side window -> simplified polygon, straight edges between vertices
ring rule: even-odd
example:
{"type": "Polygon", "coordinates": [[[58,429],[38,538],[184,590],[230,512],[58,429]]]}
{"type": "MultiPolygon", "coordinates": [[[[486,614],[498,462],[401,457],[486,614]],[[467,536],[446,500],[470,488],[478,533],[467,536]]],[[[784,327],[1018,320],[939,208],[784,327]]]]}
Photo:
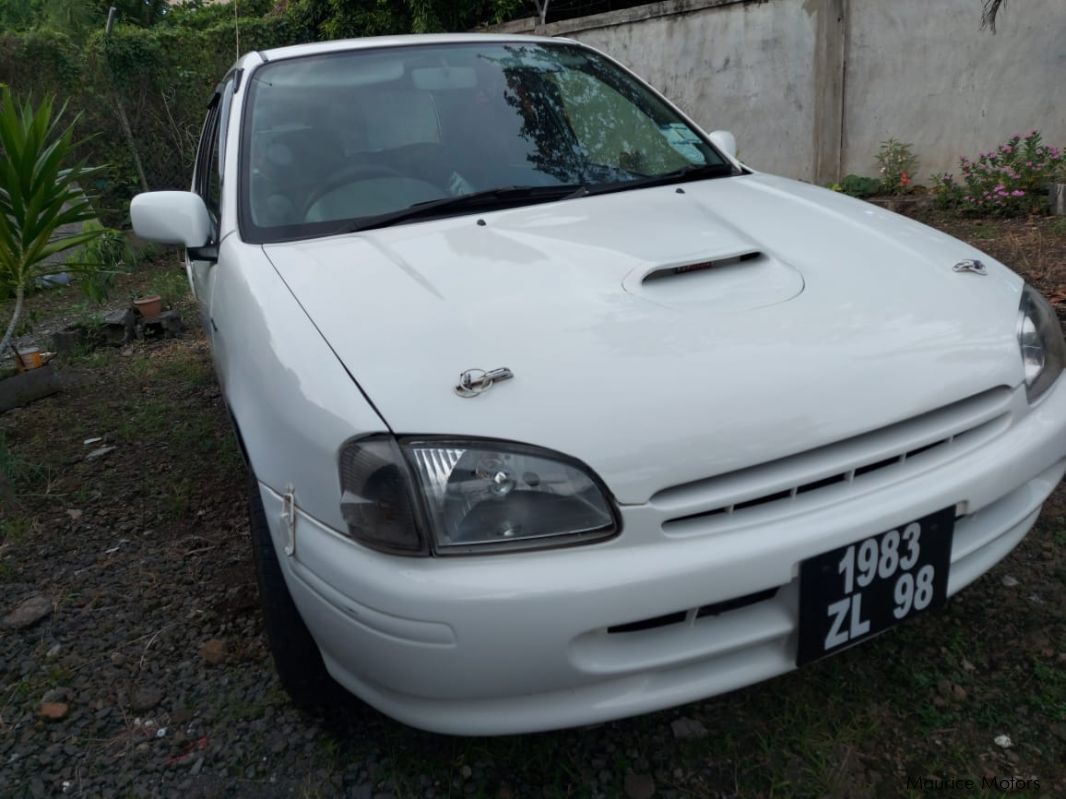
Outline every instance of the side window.
{"type": "Polygon", "coordinates": [[[217,223],[221,213],[221,190],[223,165],[225,161],[225,139],[229,114],[233,91],[233,82],[230,78],[212,98],[202,132],[197,154],[194,179],[194,191],[202,197],[211,215],[217,223]]]}

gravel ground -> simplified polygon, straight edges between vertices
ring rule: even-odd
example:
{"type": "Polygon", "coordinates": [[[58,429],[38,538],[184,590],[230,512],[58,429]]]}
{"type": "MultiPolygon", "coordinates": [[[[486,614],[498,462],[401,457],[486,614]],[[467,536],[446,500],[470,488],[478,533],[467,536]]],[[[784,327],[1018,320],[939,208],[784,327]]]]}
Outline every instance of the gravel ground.
{"type": "MultiPolygon", "coordinates": [[[[337,707],[327,720],[295,712],[279,687],[262,637],[244,506],[244,476],[202,339],[194,336],[96,351],[62,365],[71,385],[61,394],[0,417],[0,617],[20,609],[24,617],[0,632],[0,796],[110,797],[511,797],[918,796],[933,790],[921,780],[974,779],[987,796],[1018,786],[1035,795],[1066,795],[1066,504],[1060,487],[1036,529],[1005,562],[947,606],[861,646],[782,678],[716,699],[634,719],[559,733],[491,739],[452,738],[415,731],[354,704],[337,707]]],[[[1046,291],[1066,285],[1045,258],[1066,251],[1066,237],[1045,224],[1004,223],[974,241],[1029,260],[1046,291]]],[[[47,300],[61,314],[61,288],[47,300]]]]}

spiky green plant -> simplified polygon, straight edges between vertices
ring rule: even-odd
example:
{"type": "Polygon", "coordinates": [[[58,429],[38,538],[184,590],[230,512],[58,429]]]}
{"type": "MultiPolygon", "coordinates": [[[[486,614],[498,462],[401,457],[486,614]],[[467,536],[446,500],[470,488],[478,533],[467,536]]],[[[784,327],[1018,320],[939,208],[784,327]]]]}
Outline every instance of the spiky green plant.
{"type": "Polygon", "coordinates": [[[39,277],[67,271],[93,275],[102,267],[98,264],[62,264],[49,257],[87,243],[103,233],[105,229],[90,226],[70,235],[56,236],[64,225],[83,223],[95,217],[91,204],[79,185],[100,170],[80,163],[64,166],[72,157],[75,146],[73,130],[76,119],[62,128],[65,105],[55,112],[52,98],[47,98],[34,108],[32,101],[17,102],[7,87],[0,90],[0,289],[15,297],[14,307],[0,343],[0,353],[7,351],[22,312],[26,293],[39,277]]]}

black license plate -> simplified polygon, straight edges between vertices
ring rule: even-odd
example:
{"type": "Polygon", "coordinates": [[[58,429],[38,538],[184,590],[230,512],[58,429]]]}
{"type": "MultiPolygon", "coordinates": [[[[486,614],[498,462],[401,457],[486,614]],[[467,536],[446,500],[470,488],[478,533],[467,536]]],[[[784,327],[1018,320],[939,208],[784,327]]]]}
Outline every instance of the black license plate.
{"type": "Polygon", "coordinates": [[[801,665],[875,635],[905,619],[945,603],[955,511],[953,506],[897,528],[802,561],[800,573],[799,643],[796,662],[801,665]]]}

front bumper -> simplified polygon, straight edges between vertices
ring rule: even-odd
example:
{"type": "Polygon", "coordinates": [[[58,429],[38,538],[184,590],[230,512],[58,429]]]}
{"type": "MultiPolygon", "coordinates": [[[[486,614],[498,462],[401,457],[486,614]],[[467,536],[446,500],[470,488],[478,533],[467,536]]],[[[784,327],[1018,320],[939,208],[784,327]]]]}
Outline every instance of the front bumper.
{"type": "Polygon", "coordinates": [[[329,671],[345,687],[384,713],[417,727],[453,734],[512,734],[586,724],[653,711],[726,692],[793,670],[797,641],[799,563],[804,559],[955,504],[959,512],[952,547],[948,594],[954,594],[996,564],[1024,537],[1066,469],[1066,381],[1062,380],[1031,410],[1022,391],[1012,392],[1010,424],[993,438],[932,470],[772,523],[680,537],[662,536],[663,513],[651,505],[622,506],[625,533],[616,540],[583,548],[468,558],[402,558],[370,551],[297,511],[294,555],[283,555],[282,498],[263,485],[260,491],[291,594],[319,646],[329,671]],[[778,589],[772,597],[712,616],[698,617],[695,609],[768,590],[778,589]],[[622,633],[607,628],[684,611],[683,621],[622,633]]]}

